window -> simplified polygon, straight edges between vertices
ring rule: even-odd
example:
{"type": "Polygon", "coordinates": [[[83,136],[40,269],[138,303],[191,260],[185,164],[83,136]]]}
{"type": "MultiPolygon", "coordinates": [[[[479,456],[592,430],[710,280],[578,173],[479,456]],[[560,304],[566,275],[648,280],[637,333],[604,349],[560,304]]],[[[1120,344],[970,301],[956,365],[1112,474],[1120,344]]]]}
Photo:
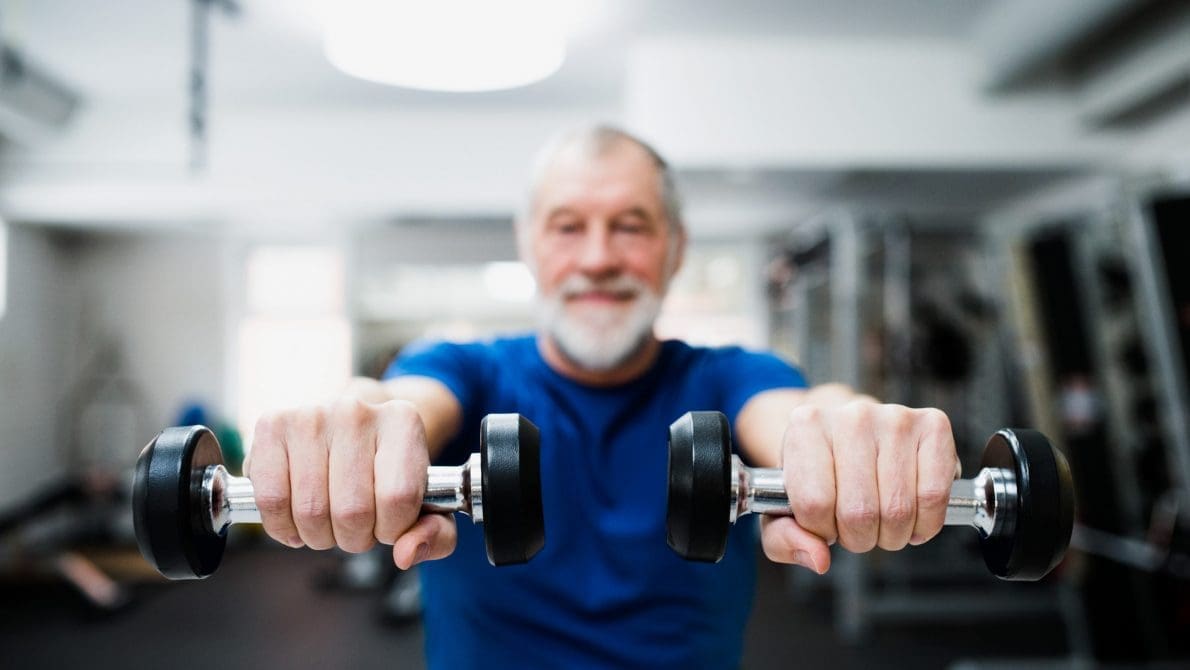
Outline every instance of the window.
{"type": "Polygon", "coordinates": [[[342,249],[324,246],[267,246],[252,250],[246,261],[245,308],[238,332],[237,394],[239,423],[246,450],[250,448],[256,420],[267,411],[323,402],[335,397],[351,376],[351,331],[345,308],[345,263],[342,249]]]}

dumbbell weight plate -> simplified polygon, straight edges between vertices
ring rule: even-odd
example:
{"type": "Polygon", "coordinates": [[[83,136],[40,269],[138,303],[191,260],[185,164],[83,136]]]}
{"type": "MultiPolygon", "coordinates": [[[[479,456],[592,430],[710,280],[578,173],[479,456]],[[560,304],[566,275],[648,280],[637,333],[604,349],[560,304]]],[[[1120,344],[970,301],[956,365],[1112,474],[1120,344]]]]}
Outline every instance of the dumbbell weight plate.
{"type": "Polygon", "coordinates": [[[483,520],[486,552],[490,562],[496,566],[524,563],[534,556],[544,545],[545,535],[540,476],[540,439],[538,430],[531,422],[516,414],[493,414],[485,417],[481,424],[481,462],[483,494],[483,520]]]}
{"type": "Polygon", "coordinates": [[[730,430],[725,416],[717,412],[691,412],[682,416],[670,426],[668,450],[667,543],[681,556],[690,560],[718,562],[725,552],[731,526],[730,515],[731,465],[730,430]]]}
{"type": "Polygon", "coordinates": [[[135,531],[142,554],[150,559],[163,575],[171,579],[202,579],[213,573],[219,566],[226,543],[226,534],[214,534],[205,530],[199,508],[202,473],[210,465],[223,464],[224,460],[216,437],[204,426],[168,427],[143,449],[137,461],[133,497],[135,531]]]}
{"type": "Polygon", "coordinates": [[[1016,476],[1017,504],[1014,530],[981,539],[986,564],[995,575],[1008,580],[1038,580],[1054,568],[1064,555],[1071,537],[1073,524],[1074,491],[1070,468],[1064,456],[1053,447],[1043,434],[1032,429],[999,430],[989,441],[984,451],[981,468],[1004,468],[1014,471],[1016,476]]]}

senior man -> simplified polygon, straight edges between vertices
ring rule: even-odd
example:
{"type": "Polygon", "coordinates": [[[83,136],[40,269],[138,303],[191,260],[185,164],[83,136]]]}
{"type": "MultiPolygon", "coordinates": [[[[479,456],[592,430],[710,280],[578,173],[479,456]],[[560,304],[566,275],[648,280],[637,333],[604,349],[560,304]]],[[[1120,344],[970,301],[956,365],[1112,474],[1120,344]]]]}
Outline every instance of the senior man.
{"type": "Polygon", "coordinates": [[[878,403],[837,384],[808,388],[798,370],[769,354],[659,340],[652,330],[669,283],[680,268],[687,239],[671,171],[650,146],[617,128],[594,127],[563,134],[538,157],[526,206],[516,224],[519,252],[536,277],[540,304],[536,333],[467,344],[434,344],[409,347],[381,383],[358,380],[339,403],[273,414],[259,421],[249,466],[266,532],[287,545],[364,551],[377,542],[393,545],[394,562],[404,569],[421,562],[427,655],[430,668],[737,667],[755,583],[755,526],[737,523],[724,560],[715,565],[684,561],[665,546],[667,425],[688,410],[718,410],[727,414],[742,456],[758,466],[782,466],[794,517],[763,519],[760,540],[767,557],[826,573],[835,541],[848,551],[894,550],[926,541],[940,531],[957,462],[951,428],[943,412],[878,403]],[[485,560],[481,530],[443,515],[418,516],[428,462],[461,463],[478,442],[479,418],[490,412],[520,412],[539,426],[547,546],[527,564],[493,569],[485,560]]]}

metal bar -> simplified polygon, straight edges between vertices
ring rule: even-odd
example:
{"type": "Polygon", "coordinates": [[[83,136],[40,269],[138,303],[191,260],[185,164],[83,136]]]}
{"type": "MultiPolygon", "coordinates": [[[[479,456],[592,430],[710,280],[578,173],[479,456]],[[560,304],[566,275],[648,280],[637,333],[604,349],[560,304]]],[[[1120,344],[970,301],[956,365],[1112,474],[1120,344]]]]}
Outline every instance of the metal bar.
{"type": "Polygon", "coordinates": [[[1140,289],[1141,327],[1147,333],[1144,339],[1154,363],[1153,368],[1160,391],[1159,401],[1163,409],[1160,419],[1170,447],[1167,457],[1171,474],[1178,488],[1190,491],[1190,425],[1188,396],[1184,372],[1186,368],[1178,345],[1177,334],[1170,310],[1172,300],[1166,284],[1162,279],[1166,273],[1162,251],[1155,238],[1154,221],[1142,210],[1138,196],[1129,199],[1128,207],[1131,238],[1134,248],[1130,258],[1130,267],[1140,289]]]}

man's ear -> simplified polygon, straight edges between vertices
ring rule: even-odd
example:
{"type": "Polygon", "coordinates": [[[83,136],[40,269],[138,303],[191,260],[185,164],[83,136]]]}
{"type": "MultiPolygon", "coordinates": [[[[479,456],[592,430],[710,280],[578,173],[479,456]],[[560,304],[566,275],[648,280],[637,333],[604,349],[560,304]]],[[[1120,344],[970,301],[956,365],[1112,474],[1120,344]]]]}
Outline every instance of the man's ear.
{"type": "MultiPolygon", "coordinates": [[[[669,254],[670,258],[667,264],[667,283],[673,279],[682,267],[686,247],[688,242],[686,229],[684,225],[678,225],[674,238],[670,243],[672,245],[669,254]]],[[[669,225],[676,225],[672,223],[669,225]]]]}

